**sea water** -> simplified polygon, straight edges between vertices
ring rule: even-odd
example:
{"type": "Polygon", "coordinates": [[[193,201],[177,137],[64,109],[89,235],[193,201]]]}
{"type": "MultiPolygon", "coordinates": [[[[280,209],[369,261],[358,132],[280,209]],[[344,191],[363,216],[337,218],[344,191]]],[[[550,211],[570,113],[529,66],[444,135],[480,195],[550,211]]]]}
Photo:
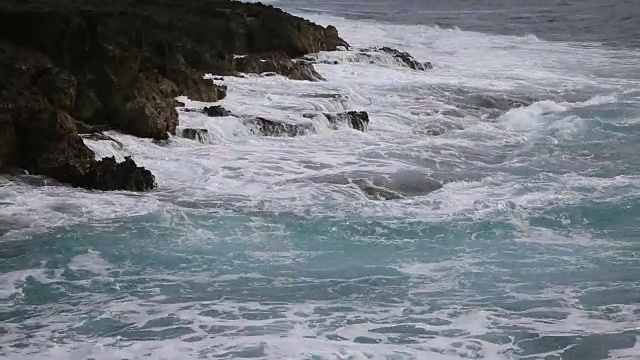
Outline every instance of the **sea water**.
{"type": "MultiPolygon", "coordinates": [[[[214,81],[229,86],[229,95],[220,103],[236,115],[213,119],[199,113],[180,111],[180,128],[208,129],[204,142],[174,137],[166,145],[113,132],[107,134],[119,142],[85,140],[98,156],[130,157],[156,174],[159,188],[150,193],[94,192],[60,186],[36,177],[0,177],[0,357],[11,359],[565,359],[640,359],[640,54],[638,50],[638,6],[634,1],[490,2],[485,4],[405,1],[334,2],[299,0],[273,3],[323,25],[334,24],[353,49],[315,54],[316,68],[326,82],[293,81],[279,76],[226,77],[214,81]],[[443,182],[442,190],[386,201],[371,199],[357,186],[334,180],[346,177],[366,179],[380,177],[419,188],[425,177],[443,182]],[[241,120],[252,115],[313,126],[313,133],[293,138],[256,136],[241,120]],[[333,130],[320,113],[367,110],[371,119],[366,134],[343,126],[333,130]],[[362,56],[358,49],[390,45],[434,66],[426,72],[413,71],[384,53],[362,56]]],[[[207,105],[182,99],[193,109],[207,105]]]]}

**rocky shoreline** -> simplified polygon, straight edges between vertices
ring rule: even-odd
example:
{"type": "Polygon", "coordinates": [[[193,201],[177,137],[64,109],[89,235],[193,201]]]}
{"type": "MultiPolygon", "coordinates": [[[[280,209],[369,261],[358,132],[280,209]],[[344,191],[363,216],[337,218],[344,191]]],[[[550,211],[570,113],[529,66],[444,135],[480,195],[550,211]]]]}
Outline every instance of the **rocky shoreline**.
{"type": "MultiPolygon", "coordinates": [[[[8,0],[0,3],[0,119],[0,173],[24,172],[49,177],[72,186],[90,189],[144,191],[156,187],[155,176],[129,158],[119,164],[112,158],[94,160],[95,155],[82,141],[89,133],[98,138],[101,131],[110,130],[161,141],[176,133],[179,102],[175,100],[179,95],[201,102],[215,102],[226,97],[227,88],[204,78],[204,74],[224,76],[252,73],[278,74],[297,80],[322,80],[310,61],[301,59],[304,55],[349,48],[334,26],[323,27],[270,6],[226,0],[195,0],[186,2],[171,0],[122,0],[106,1],[88,0],[77,2],[70,0],[8,0]]],[[[305,132],[294,126],[259,117],[248,120],[261,135],[297,136],[305,132]]],[[[341,120],[357,130],[365,131],[369,118],[365,112],[348,112],[325,117],[332,125],[341,120]]],[[[409,54],[386,48],[381,48],[415,70],[425,70],[409,54]]],[[[202,110],[210,116],[225,116],[230,113],[217,105],[202,110]]],[[[197,140],[206,134],[194,129],[182,133],[197,140]]]]}

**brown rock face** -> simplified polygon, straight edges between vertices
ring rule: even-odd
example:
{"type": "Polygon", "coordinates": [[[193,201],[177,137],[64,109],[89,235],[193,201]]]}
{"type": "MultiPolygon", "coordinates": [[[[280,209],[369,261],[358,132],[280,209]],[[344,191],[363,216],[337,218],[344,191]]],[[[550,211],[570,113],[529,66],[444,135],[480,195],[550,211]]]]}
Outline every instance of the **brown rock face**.
{"type": "Polygon", "coordinates": [[[212,102],[225,98],[227,88],[202,78],[205,73],[228,75],[237,71],[258,72],[272,71],[297,79],[319,78],[310,65],[294,62],[291,58],[348,45],[339,37],[335,27],[325,28],[272,7],[226,0],[82,0],[3,0],[0,4],[0,148],[0,173],[20,168],[74,185],[94,189],[146,190],[155,187],[153,175],[129,159],[118,165],[114,159],[93,160],[94,155],[78,135],[78,130],[113,129],[137,136],[164,139],[175,132],[178,121],[174,98],[178,95],[185,95],[194,100],[212,102]],[[242,64],[234,59],[234,54],[247,54],[253,60],[242,64]],[[266,66],[259,60],[270,59],[266,66]]]}

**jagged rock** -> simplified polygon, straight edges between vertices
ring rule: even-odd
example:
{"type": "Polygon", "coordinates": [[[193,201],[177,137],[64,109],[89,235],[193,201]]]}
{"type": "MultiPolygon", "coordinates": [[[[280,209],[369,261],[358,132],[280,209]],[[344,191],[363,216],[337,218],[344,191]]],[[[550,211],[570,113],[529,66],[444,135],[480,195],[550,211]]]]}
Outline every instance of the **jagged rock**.
{"type": "Polygon", "coordinates": [[[184,95],[192,100],[206,102],[215,102],[223,99],[226,97],[227,87],[224,85],[217,85],[210,79],[205,79],[201,74],[194,70],[181,68],[170,70],[166,76],[176,84],[179,95],[184,95]]]}
{"type": "Polygon", "coordinates": [[[209,138],[209,133],[207,129],[197,129],[187,128],[182,130],[182,137],[188,139],[195,140],[202,143],[207,143],[209,138]]]}
{"type": "Polygon", "coordinates": [[[531,105],[535,100],[528,97],[520,97],[520,98],[507,95],[495,95],[481,94],[471,96],[468,100],[471,106],[489,109],[493,109],[505,111],[515,108],[523,107],[531,105]]]}
{"type": "Polygon", "coordinates": [[[129,160],[126,165],[107,166],[101,161],[93,160],[94,155],[92,151],[86,147],[76,132],[74,121],[66,112],[49,108],[44,104],[35,102],[38,106],[25,107],[22,111],[15,128],[16,138],[20,139],[17,148],[19,156],[16,157],[17,165],[35,174],[45,175],[62,182],[77,187],[82,187],[90,189],[115,190],[128,190],[143,191],[154,187],[153,176],[147,170],[137,167],[133,160],[129,160]]]}
{"type": "Polygon", "coordinates": [[[101,133],[101,132],[109,130],[109,126],[107,125],[93,125],[87,124],[81,121],[75,120],[74,122],[77,130],[79,134],[101,133]]]}
{"type": "Polygon", "coordinates": [[[253,55],[247,55],[245,56],[237,57],[233,59],[233,67],[234,71],[242,73],[254,73],[263,74],[266,76],[279,74],[294,80],[302,80],[315,81],[323,79],[321,75],[315,71],[311,63],[301,60],[296,61],[286,57],[273,55],[269,56],[253,55]]]}
{"type": "Polygon", "coordinates": [[[378,186],[374,185],[366,180],[362,179],[357,179],[351,182],[358,186],[363,192],[367,197],[373,200],[394,200],[403,198],[403,196],[391,190],[378,186]]]}
{"type": "Polygon", "coordinates": [[[369,117],[367,112],[363,111],[350,111],[345,113],[333,114],[324,114],[328,121],[335,126],[342,121],[352,128],[366,133],[369,121],[369,117]]]}
{"type": "Polygon", "coordinates": [[[97,161],[93,161],[85,176],[73,185],[90,189],[105,190],[115,190],[142,191],[152,189],[156,186],[155,178],[150,171],[142,167],[138,167],[134,161],[129,157],[125,157],[123,162],[117,163],[114,157],[110,157],[97,161]]]}
{"type": "Polygon", "coordinates": [[[388,47],[383,47],[379,50],[391,55],[395,58],[403,62],[408,67],[415,70],[424,71],[425,69],[424,65],[414,59],[414,57],[407,52],[402,52],[396,49],[388,47]]]}
{"type": "Polygon", "coordinates": [[[423,196],[439,189],[443,186],[439,181],[429,178],[417,171],[406,170],[397,172],[390,174],[374,174],[362,172],[344,173],[319,176],[297,180],[298,181],[311,181],[315,183],[326,183],[338,185],[356,185],[369,198],[375,200],[392,200],[415,196],[423,196]]]}
{"type": "Polygon", "coordinates": [[[245,126],[249,127],[251,132],[258,135],[269,136],[283,136],[292,137],[304,135],[314,132],[313,124],[309,123],[288,123],[271,120],[260,117],[244,120],[245,126]]]}
{"type": "MultiPolygon", "coordinates": [[[[429,62],[423,64],[417,61],[412,55],[407,52],[403,52],[399,50],[389,47],[382,47],[380,48],[374,48],[362,49],[363,52],[374,51],[382,52],[393,56],[397,60],[402,63],[406,66],[414,70],[424,71],[427,69],[433,68],[433,65],[429,62]]],[[[360,55],[365,56],[371,56],[365,53],[360,53],[360,55]]]]}
{"type": "Polygon", "coordinates": [[[97,141],[111,141],[115,143],[121,148],[125,147],[124,146],[121,142],[111,137],[99,132],[91,132],[93,133],[79,135],[83,139],[97,141]]]}
{"type": "Polygon", "coordinates": [[[227,116],[231,114],[231,112],[227,110],[223,107],[219,105],[215,105],[213,106],[209,106],[204,108],[203,111],[205,114],[211,117],[222,117],[227,116]]]}
{"type": "Polygon", "coordinates": [[[174,105],[174,99],[178,94],[178,88],[172,81],[153,74],[139,74],[132,87],[133,93],[130,100],[128,96],[117,98],[113,105],[115,116],[110,120],[110,124],[120,130],[132,135],[157,139],[167,139],[169,133],[174,134],[178,121],[178,115],[174,105]]]}

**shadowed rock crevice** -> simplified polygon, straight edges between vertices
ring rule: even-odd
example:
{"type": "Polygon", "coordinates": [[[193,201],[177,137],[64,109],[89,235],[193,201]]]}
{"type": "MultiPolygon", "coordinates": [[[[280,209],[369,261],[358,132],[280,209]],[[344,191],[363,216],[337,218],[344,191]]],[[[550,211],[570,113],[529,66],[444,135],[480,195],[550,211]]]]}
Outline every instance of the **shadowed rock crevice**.
{"type": "MultiPolygon", "coordinates": [[[[0,173],[19,168],[77,186],[99,189],[144,190],[155,186],[152,175],[129,159],[124,164],[115,164],[115,160],[93,161],[94,155],[78,135],[78,125],[83,133],[111,129],[160,141],[175,133],[178,122],[176,95],[185,95],[195,101],[214,102],[226,97],[227,88],[202,77],[206,73],[226,75],[238,72],[275,72],[296,79],[312,80],[320,78],[310,64],[290,60],[313,52],[334,50],[346,45],[333,26],[323,27],[269,6],[224,0],[175,1],[171,0],[83,0],[5,0],[0,3],[0,100],[0,173]],[[239,60],[234,54],[248,54],[246,60],[239,60]]],[[[258,121],[263,129],[278,128],[267,121],[258,121]]],[[[282,131],[290,132],[286,125],[282,131]]]]}

